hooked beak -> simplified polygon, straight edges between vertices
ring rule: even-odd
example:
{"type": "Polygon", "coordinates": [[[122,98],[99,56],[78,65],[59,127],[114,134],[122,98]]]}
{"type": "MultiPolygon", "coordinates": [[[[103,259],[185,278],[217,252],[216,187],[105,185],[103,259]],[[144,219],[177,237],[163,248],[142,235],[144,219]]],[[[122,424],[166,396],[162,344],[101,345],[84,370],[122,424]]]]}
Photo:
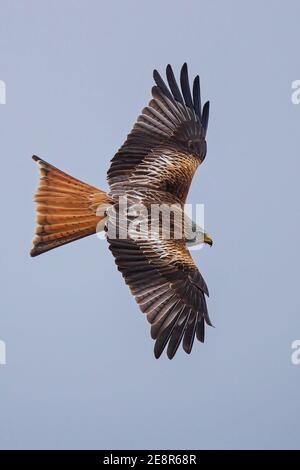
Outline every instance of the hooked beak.
{"type": "Polygon", "coordinates": [[[204,233],[204,243],[205,243],[211,246],[213,245],[213,241],[211,237],[208,233],[204,233]]]}

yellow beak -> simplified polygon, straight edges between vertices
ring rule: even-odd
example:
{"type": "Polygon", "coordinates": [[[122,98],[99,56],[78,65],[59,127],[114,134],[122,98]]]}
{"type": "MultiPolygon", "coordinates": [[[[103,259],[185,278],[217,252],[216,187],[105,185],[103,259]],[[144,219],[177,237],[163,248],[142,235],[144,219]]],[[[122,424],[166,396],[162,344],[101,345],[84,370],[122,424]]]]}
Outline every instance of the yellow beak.
{"type": "Polygon", "coordinates": [[[205,243],[211,246],[213,245],[213,241],[211,237],[208,233],[204,233],[204,243],[205,243]]]}

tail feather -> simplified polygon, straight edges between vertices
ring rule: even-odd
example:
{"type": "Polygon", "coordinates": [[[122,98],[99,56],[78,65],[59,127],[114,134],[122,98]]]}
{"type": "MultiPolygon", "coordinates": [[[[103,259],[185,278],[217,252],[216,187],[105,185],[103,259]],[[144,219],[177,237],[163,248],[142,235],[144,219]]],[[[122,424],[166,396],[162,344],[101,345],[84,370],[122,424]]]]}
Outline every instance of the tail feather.
{"type": "Polygon", "coordinates": [[[104,225],[106,218],[105,211],[113,202],[106,193],[77,179],[70,176],[36,156],[32,158],[38,163],[40,171],[40,176],[39,185],[34,198],[36,205],[36,211],[37,215],[36,219],[35,236],[33,240],[33,246],[30,252],[31,256],[36,256],[57,247],[88,236],[96,232],[96,229],[104,225]]]}

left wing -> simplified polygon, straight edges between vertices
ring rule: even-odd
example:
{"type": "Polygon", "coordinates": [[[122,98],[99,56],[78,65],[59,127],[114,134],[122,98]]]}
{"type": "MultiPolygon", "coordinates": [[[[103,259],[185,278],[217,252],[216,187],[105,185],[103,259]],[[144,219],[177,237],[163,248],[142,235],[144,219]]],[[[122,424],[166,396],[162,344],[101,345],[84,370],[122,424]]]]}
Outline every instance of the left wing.
{"type": "Polygon", "coordinates": [[[207,129],[209,113],[209,102],[205,103],[203,110],[201,104],[199,75],[194,80],[192,93],[190,89],[187,66],[185,63],[181,70],[180,79],[181,91],[178,86],[171,65],[167,66],[166,72],[169,88],[165,83],[157,71],[155,70],[153,75],[156,83],[152,90],[153,98],[138,118],[126,141],[113,158],[107,175],[112,195],[122,193],[133,187],[145,187],[170,193],[177,197],[184,203],[193,176],[199,164],[204,160],[206,153],[206,143],[205,138],[207,129]]]}
{"type": "MultiPolygon", "coordinates": [[[[126,282],[140,307],[141,311],[146,314],[151,327],[151,337],[156,340],[154,350],[155,357],[159,358],[166,346],[169,359],[173,358],[181,342],[186,353],[191,353],[195,335],[199,341],[204,342],[204,329],[205,323],[211,325],[207,309],[205,295],[209,296],[206,284],[185,246],[184,238],[176,239],[171,235],[168,239],[164,239],[160,227],[158,231],[150,234],[149,225],[152,219],[147,215],[147,224],[140,219],[142,229],[137,239],[128,228],[126,238],[122,239],[108,235],[113,226],[108,225],[107,239],[119,270],[122,274],[126,282]]],[[[113,224],[115,228],[120,229],[120,220],[128,226],[128,218],[124,221],[119,213],[119,205],[115,204],[108,211],[109,224],[113,224]]],[[[146,209],[150,209],[150,201],[142,201],[146,209]]]]}

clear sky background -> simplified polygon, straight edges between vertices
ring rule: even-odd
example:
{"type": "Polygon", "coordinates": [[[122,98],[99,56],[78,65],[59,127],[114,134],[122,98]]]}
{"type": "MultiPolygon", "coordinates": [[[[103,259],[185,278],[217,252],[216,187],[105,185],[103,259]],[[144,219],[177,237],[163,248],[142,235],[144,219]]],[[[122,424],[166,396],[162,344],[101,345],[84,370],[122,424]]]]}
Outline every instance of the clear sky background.
{"type": "Polygon", "coordinates": [[[300,5],[298,1],[157,1],[31,1],[0,0],[0,80],[6,81],[7,103],[0,106],[0,150],[1,166],[0,339],[7,343],[7,364],[0,367],[0,449],[54,448],[162,449],[299,448],[300,399],[300,367],[291,363],[291,343],[300,337],[299,266],[299,139],[300,105],[291,104],[291,81],[300,79],[299,56],[300,38],[299,25],[300,5]],[[208,328],[205,345],[196,342],[190,357],[180,349],[172,362],[165,357],[155,361],[148,325],[124,283],[105,242],[93,236],[31,260],[29,253],[34,224],[33,193],[37,184],[37,169],[30,156],[34,153],[78,178],[105,189],[109,160],[123,142],[141,108],[149,101],[153,67],[163,72],[169,62],[177,72],[184,61],[188,61],[191,76],[200,73],[203,97],[211,100],[207,158],[193,180],[188,202],[204,202],[206,227],[214,239],[214,247],[192,253],[210,288],[209,312],[216,329],[208,328]]]}

